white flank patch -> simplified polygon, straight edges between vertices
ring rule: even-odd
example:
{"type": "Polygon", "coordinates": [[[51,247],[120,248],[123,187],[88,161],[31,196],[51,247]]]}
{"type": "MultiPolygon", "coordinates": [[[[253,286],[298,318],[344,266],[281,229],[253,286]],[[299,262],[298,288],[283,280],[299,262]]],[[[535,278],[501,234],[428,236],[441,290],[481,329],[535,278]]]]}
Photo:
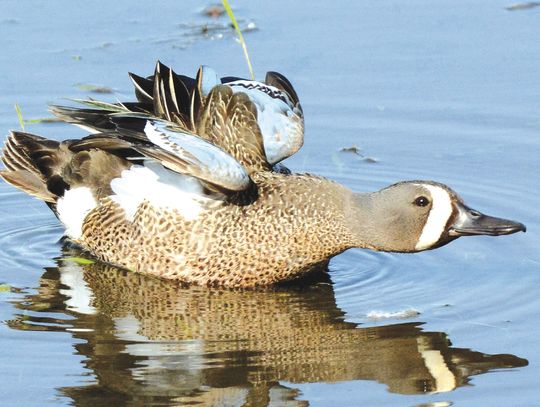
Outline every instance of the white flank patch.
{"type": "Polygon", "coordinates": [[[82,227],[84,219],[90,211],[96,207],[97,203],[91,191],[88,187],[78,187],[66,191],[63,197],[58,199],[56,209],[60,220],[66,228],[66,232],[68,236],[74,239],[79,239],[82,235],[82,227]]]}
{"type": "Polygon", "coordinates": [[[419,337],[417,340],[418,345],[418,349],[423,359],[426,367],[435,380],[435,388],[434,392],[446,392],[454,390],[456,387],[456,377],[449,369],[440,351],[436,350],[430,349],[427,341],[423,338],[419,337]]]}
{"type": "Polygon", "coordinates": [[[423,229],[420,237],[415,247],[416,250],[423,250],[428,248],[435,244],[439,240],[445,229],[445,227],[453,211],[451,199],[449,193],[444,189],[438,186],[426,184],[419,184],[430,191],[432,202],[432,206],[426,223],[423,229]]]}
{"type": "Polygon", "coordinates": [[[137,210],[141,203],[146,200],[154,207],[167,209],[176,210],[187,220],[193,220],[197,218],[202,210],[204,205],[214,200],[204,195],[200,182],[195,178],[170,171],[164,168],[161,164],[154,162],[147,162],[144,166],[134,165],[128,170],[123,170],[120,178],[116,178],[111,181],[111,187],[114,193],[110,198],[124,209],[127,219],[132,221],[137,210]]]}

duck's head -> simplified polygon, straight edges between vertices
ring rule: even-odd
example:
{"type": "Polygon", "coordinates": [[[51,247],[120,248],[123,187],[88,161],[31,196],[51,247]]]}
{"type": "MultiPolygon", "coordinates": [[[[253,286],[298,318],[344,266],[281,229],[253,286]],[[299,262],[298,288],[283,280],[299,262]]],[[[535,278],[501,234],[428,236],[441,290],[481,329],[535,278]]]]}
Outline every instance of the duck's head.
{"type": "Polygon", "coordinates": [[[359,238],[363,240],[363,246],[385,251],[406,252],[416,252],[440,247],[462,236],[485,235],[495,236],[511,234],[521,231],[526,232],[526,227],[521,223],[485,215],[467,206],[459,196],[446,185],[430,181],[406,181],[392,185],[372,194],[357,194],[357,211],[359,223],[355,222],[359,238]]]}

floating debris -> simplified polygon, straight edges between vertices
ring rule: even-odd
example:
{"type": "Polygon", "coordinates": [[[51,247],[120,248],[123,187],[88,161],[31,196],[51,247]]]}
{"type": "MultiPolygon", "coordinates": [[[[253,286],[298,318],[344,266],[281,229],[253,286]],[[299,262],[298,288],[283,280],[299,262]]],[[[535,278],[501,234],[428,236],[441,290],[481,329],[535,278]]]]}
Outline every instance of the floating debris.
{"type": "Polygon", "coordinates": [[[360,156],[364,156],[360,153],[361,149],[355,145],[352,146],[343,148],[339,151],[346,152],[350,152],[360,156]]]}
{"type": "Polygon", "coordinates": [[[225,13],[225,9],[223,5],[221,4],[212,4],[207,6],[202,10],[202,14],[208,17],[210,17],[216,19],[220,17],[225,13]]]}
{"type": "Polygon", "coordinates": [[[415,309],[408,309],[406,310],[393,312],[377,311],[372,311],[367,314],[366,317],[373,320],[390,319],[402,319],[411,318],[417,316],[421,314],[421,312],[415,309]]]}
{"type": "Polygon", "coordinates": [[[377,163],[378,161],[377,159],[372,157],[366,156],[365,155],[361,153],[361,150],[358,146],[354,145],[353,146],[341,148],[339,152],[352,153],[362,158],[362,162],[363,161],[367,163],[377,163]]]}
{"type": "Polygon", "coordinates": [[[507,7],[506,6],[506,10],[511,11],[524,10],[534,8],[540,6],[540,2],[525,2],[521,3],[516,3],[507,7]]]}
{"type": "MultiPolygon", "coordinates": [[[[183,31],[183,36],[191,41],[191,43],[198,39],[221,39],[227,36],[233,37],[235,34],[235,28],[231,23],[215,22],[206,22],[204,23],[182,23],[178,25],[183,31]]],[[[255,31],[259,29],[253,21],[239,20],[238,22],[243,33],[255,31]]],[[[159,42],[165,42],[166,40],[159,42]]]]}
{"type": "MultiPolygon", "coordinates": [[[[159,44],[170,43],[172,48],[184,50],[192,46],[201,40],[218,40],[235,37],[236,29],[233,22],[229,22],[224,19],[217,19],[222,15],[228,11],[226,5],[229,3],[224,0],[224,4],[211,4],[199,11],[202,15],[210,17],[217,16],[211,19],[205,18],[195,21],[185,22],[180,22],[175,26],[180,30],[176,30],[170,35],[151,39],[152,43],[159,44]]],[[[235,19],[240,31],[245,34],[259,29],[256,23],[250,19],[235,19]]]]}
{"type": "Polygon", "coordinates": [[[110,94],[114,93],[114,89],[104,86],[95,85],[91,84],[79,83],[74,85],[76,86],[75,87],[80,90],[94,93],[103,94],[110,94]]]}
{"type": "Polygon", "coordinates": [[[256,31],[258,28],[255,23],[251,21],[252,22],[248,22],[246,26],[244,27],[243,31],[245,32],[256,31]]]}

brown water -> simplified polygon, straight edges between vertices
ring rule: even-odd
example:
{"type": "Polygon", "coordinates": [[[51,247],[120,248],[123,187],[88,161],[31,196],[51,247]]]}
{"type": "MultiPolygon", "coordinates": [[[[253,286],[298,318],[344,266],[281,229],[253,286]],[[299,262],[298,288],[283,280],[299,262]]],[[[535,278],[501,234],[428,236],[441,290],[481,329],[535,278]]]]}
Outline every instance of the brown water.
{"type": "MultiPolygon", "coordinates": [[[[505,10],[511,3],[471,1],[425,2],[363,2],[344,4],[237,1],[236,14],[247,29],[246,38],[258,77],[266,70],[279,70],[291,79],[301,97],[306,117],[306,145],[286,163],[295,170],[320,173],[357,190],[373,190],[402,179],[432,179],[452,185],[471,206],[491,214],[517,219],[528,225],[528,233],[502,238],[464,238],[436,251],[404,256],[351,249],[330,262],[330,278],[316,283],[245,292],[187,287],[128,273],[100,264],[81,265],[69,259],[80,254],[59,242],[63,231],[46,206],[0,183],[0,288],[0,405],[221,405],[225,406],[340,405],[538,405],[540,349],[538,335],[540,268],[538,218],[540,175],[540,45],[540,8],[505,10]],[[362,155],[340,150],[356,144],[362,155]]],[[[181,72],[193,73],[202,62],[225,74],[248,75],[241,52],[224,20],[212,20],[200,14],[200,2],[156,2],[139,5],[122,1],[85,3],[4,0],[0,5],[0,90],[0,126],[6,131],[19,125],[12,105],[19,103],[26,118],[45,117],[47,103],[88,96],[125,100],[133,98],[126,72],[150,73],[157,58],[181,72]],[[111,87],[113,95],[88,93],[79,83],[111,87]]],[[[61,124],[33,124],[26,130],[58,139],[85,135],[81,131],[61,124]]]]}

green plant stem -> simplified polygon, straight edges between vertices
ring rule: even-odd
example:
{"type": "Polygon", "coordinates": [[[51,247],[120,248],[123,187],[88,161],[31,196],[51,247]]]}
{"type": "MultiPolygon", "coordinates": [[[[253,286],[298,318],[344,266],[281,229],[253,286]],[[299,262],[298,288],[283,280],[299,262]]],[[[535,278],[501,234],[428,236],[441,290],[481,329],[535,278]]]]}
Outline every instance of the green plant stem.
{"type": "Polygon", "coordinates": [[[240,43],[243,49],[244,55],[248,65],[248,67],[252,80],[255,80],[255,76],[254,73],[247,48],[247,46],[242,33],[228,0],[222,0],[222,3],[234,27],[239,38],[240,43]]]}

